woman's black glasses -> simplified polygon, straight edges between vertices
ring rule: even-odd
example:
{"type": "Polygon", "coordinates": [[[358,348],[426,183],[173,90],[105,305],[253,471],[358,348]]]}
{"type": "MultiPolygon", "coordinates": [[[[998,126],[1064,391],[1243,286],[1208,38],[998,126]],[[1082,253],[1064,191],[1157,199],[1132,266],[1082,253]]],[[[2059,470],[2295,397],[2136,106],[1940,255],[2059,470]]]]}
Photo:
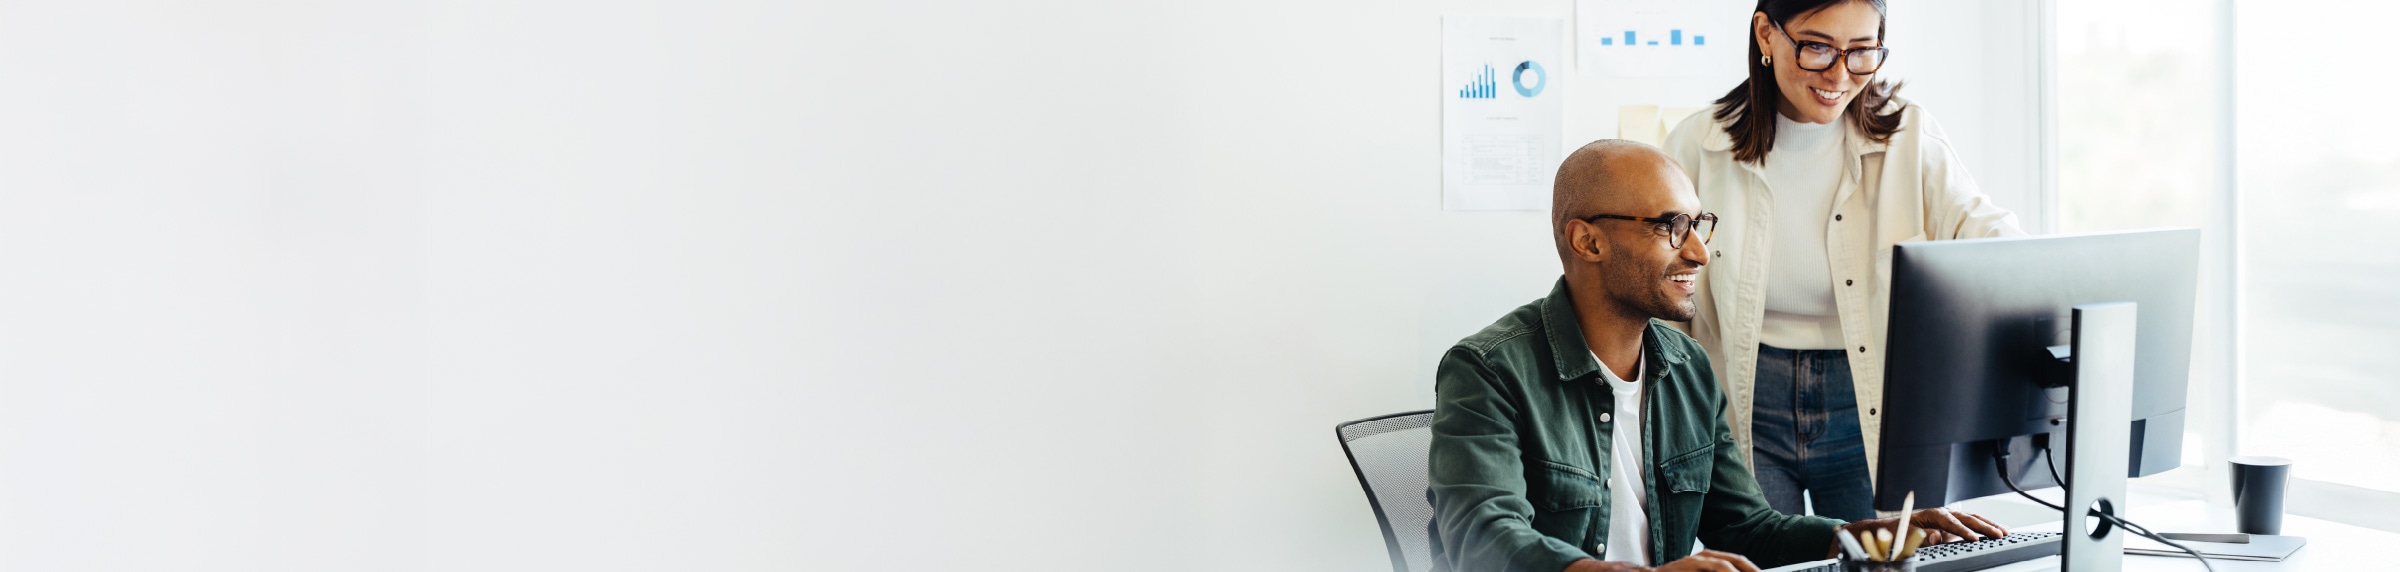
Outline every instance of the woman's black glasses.
{"type": "Polygon", "coordinates": [[[1847,71],[1855,75],[1869,75],[1878,71],[1888,57],[1889,49],[1879,46],[1845,50],[1823,42],[1797,40],[1777,25],[1778,32],[1783,34],[1793,45],[1797,56],[1795,62],[1803,71],[1820,72],[1830,68],[1839,59],[1845,62],[1847,71]]]}

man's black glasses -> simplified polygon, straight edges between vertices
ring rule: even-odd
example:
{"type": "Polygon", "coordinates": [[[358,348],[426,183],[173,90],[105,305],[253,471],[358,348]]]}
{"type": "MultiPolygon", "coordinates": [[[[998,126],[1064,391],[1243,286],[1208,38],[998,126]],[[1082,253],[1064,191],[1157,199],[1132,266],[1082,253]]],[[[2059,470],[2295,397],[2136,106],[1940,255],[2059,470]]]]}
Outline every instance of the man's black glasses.
{"type": "Polygon", "coordinates": [[[1702,213],[1696,216],[1688,214],[1679,213],[1669,217],[1640,217],[1604,214],[1587,217],[1582,220],[1596,224],[1599,219],[1623,220],[1650,223],[1663,226],[1668,233],[1670,248],[1682,249],[1687,235],[1697,234],[1705,245],[1713,235],[1713,229],[1719,217],[1713,213],[1702,213]]]}

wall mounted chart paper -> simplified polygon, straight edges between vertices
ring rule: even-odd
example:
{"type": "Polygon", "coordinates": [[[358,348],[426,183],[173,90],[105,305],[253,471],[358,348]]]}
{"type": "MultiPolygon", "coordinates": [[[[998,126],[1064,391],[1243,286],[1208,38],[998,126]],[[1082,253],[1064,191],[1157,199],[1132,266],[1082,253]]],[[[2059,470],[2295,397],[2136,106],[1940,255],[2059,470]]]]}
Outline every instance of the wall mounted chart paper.
{"type": "Polygon", "coordinates": [[[1443,110],[1443,201],[1445,210],[1548,210],[1554,173],[1561,160],[1562,99],[1559,85],[1563,71],[1562,21],[1549,19],[1450,17],[1444,19],[1442,84],[1443,110]]]}
{"type": "Polygon", "coordinates": [[[1616,77],[1740,77],[1747,72],[1743,65],[1747,53],[1750,4],[1720,0],[1576,0],[1577,53],[1580,74],[1616,77]]]}

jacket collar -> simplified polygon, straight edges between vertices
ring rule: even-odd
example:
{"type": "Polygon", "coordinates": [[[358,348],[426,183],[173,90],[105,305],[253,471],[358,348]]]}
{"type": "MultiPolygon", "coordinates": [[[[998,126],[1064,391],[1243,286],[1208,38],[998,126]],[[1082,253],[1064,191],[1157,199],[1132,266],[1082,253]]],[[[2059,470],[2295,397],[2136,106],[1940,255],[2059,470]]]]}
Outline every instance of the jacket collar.
{"type": "MultiPolygon", "coordinates": [[[[1729,152],[1732,144],[1728,131],[1731,121],[1715,120],[1715,110],[1722,108],[1722,104],[1701,111],[1709,115],[1712,124],[1701,143],[1703,149],[1712,152],[1729,152]]],[[[1853,156],[1861,156],[1888,151],[1889,143],[1871,141],[1854,123],[1843,121],[1846,144],[1853,156]]],[[[1893,97],[1884,108],[1885,113],[1893,112],[1905,107],[1905,102],[1899,98],[1893,97]]]]}
{"type": "MultiPolygon", "coordinates": [[[[1552,292],[1542,300],[1540,308],[1545,336],[1551,346],[1558,381],[1565,382],[1579,379],[1598,373],[1600,365],[1593,357],[1586,339],[1582,334],[1566,282],[1563,275],[1556,283],[1552,292]]],[[[1679,365],[1687,361],[1688,357],[1679,344],[1670,346],[1661,330],[1666,327],[1654,318],[1645,327],[1643,351],[1654,364],[1679,365]]],[[[1668,367],[1653,367],[1651,377],[1656,378],[1668,367]]]]}

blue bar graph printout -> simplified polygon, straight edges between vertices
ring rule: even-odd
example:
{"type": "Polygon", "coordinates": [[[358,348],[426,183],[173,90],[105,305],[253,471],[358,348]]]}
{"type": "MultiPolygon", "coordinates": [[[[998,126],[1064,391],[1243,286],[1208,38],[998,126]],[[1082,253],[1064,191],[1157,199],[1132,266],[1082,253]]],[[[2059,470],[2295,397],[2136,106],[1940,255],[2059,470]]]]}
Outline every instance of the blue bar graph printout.
{"type": "Polygon", "coordinates": [[[1479,75],[1475,76],[1468,84],[1459,90],[1459,97],[1463,99],[1492,99],[1497,97],[1496,82],[1496,71],[1487,63],[1479,75]]]}
{"type": "MultiPolygon", "coordinates": [[[[1625,30],[1622,34],[1622,42],[1616,42],[1617,38],[1611,37],[1599,37],[1599,44],[1603,46],[1619,45],[1630,46],[1648,45],[1653,46],[1661,45],[1659,40],[1637,41],[1635,30],[1625,30]]],[[[1683,30],[1670,28],[1666,45],[1675,46],[1686,45],[1683,30]]],[[[1705,46],[1705,35],[1692,35],[1690,45],[1697,46],[1705,46]]]]}
{"type": "MultiPolygon", "coordinates": [[[[1573,25],[1577,72],[1590,76],[1671,78],[1712,77],[1739,70],[1745,43],[1739,34],[1749,30],[1740,23],[1723,21],[1715,3],[1693,0],[1576,0],[1577,11],[1573,25]],[[1716,42],[1707,41],[1717,35],[1716,42]]],[[[1462,62],[1459,70],[1445,72],[1447,78],[1469,67],[1462,62]]],[[[1504,77],[1509,69],[1502,67],[1504,77]]]]}

